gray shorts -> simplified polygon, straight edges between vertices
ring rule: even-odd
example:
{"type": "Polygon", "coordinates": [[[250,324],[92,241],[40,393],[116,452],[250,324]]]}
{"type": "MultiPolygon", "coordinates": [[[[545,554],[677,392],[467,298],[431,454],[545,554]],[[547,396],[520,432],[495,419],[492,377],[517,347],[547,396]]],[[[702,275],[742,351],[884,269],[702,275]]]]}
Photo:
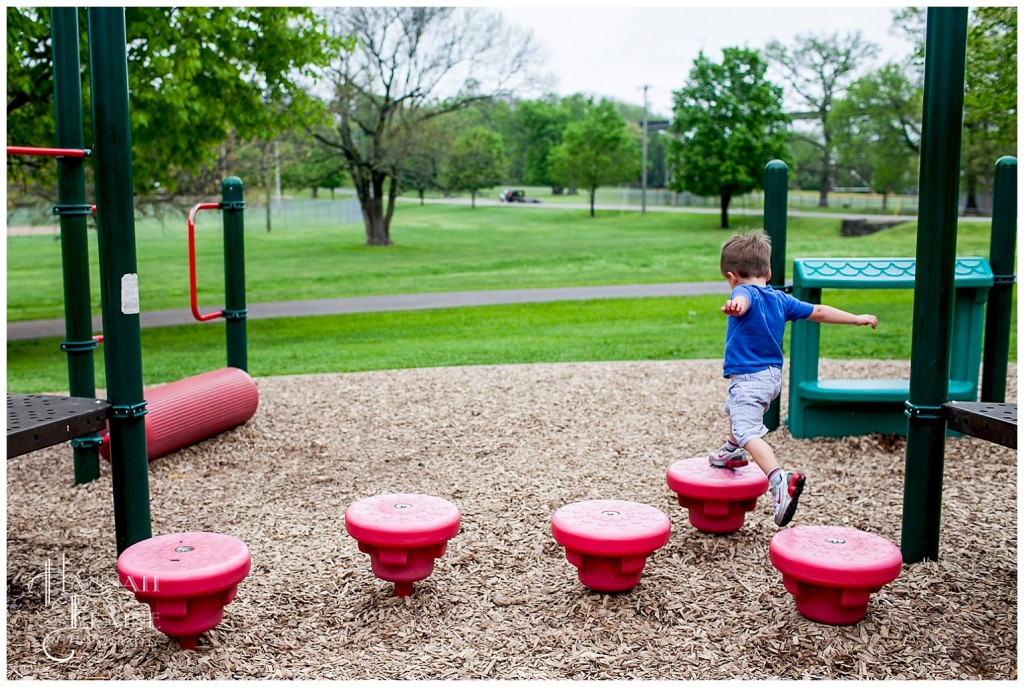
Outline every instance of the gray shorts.
{"type": "Polygon", "coordinates": [[[751,439],[762,437],[769,431],[763,422],[763,416],[772,401],[781,393],[781,369],[772,367],[756,373],[731,375],[730,384],[724,410],[730,417],[732,433],[739,446],[745,446],[751,439]]]}

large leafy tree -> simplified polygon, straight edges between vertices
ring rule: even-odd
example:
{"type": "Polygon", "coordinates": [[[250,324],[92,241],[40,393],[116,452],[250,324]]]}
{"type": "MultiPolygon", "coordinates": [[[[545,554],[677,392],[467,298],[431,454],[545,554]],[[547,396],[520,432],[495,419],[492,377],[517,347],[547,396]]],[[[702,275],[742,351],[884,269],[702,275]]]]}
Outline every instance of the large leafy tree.
{"type": "Polygon", "coordinates": [[[889,64],[860,78],[849,86],[846,96],[835,104],[832,115],[836,128],[835,140],[838,164],[852,173],[864,184],[883,194],[883,209],[886,205],[887,196],[914,182],[921,134],[922,87],[908,80],[907,73],[913,71],[894,63],[889,64]]]}
{"type": "Polygon", "coordinates": [[[564,189],[553,177],[550,170],[550,151],[560,144],[567,124],[582,117],[591,104],[591,99],[579,93],[560,98],[550,93],[536,99],[521,99],[499,104],[494,110],[493,125],[503,136],[509,161],[509,182],[519,184],[551,186],[553,194],[561,194],[564,189]]]}
{"type": "Polygon", "coordinates": [[[426,190],[439,189],[447,196],[453,189],[448,185],[450,180],[445,173],[447,159],[459,130],[469,123],[463,121],[462,113],[454,113],[450,115],[426,120],[420,125],[405,132],[400,146],[406,151],[405,161],[400,170],[399,182],[402,187],[417,191],[421,206],[424,202],[426,190]]]}
{"type": "Polygon", "coordinates": [[[677,136],[670,146],[670,160],[674,168],[673,183],[676,190],[685,190],[699,195],[720,196],[721,228],[728,228],[728,209],[732,197],[763,187],[765,164],[773,159],[787,159],[787,117],[782,108],[782,89],[766,79],[767,66],[757,51],[742,48],[724,48],[722,63],[715,63],[701,52],[695,61],[685,86],[673,94],[673,119],[669,130],[677,136]]]}
{"type": "Polygon", "coordinates": [[[968,32],[966,91],[964,101],[964,127],[963,162],[968,211],[979,211],[978,195],[983,189],[990,186],[995,161],[1002,155],[1017,155],[1017,111],[1018,107],[1017,76],[1017,7],[978,7],[973,10],[968,32]]]}
{"type": "Polygon", "coordinates": [[[355,51],[341,53],[330,68],[332,133],[316,135],[320,143],[337,151],[344,159],[361,204],[368,246],[391,245],[390,225],[405,166],[410,163],[412,131],[432,119],[510,92],[508,88],[520,76],[533,51],[531,34],[506,28],[500,15],[475,8],[419,7],[338,7],[325,10],[333,36],[352,36],[357,40],[355,51]]]}
{"type": "Polygon", "coordinates": [[[870,59],[878,54],[878,46],[865,40],[859,31],[842,36],[837,33],[824,35],[798,34],[794,46],[787,46],[778,41],[770,41],[765,50],[766,57],[776,65],[795,94],[797,102],[818,125],[818,131],[802,137],[819,150],[819,206],[828,207],[828,195],[833,183],[836,126],[831,117],[831,111],[836,101],[844,95],[847,86],[870,59]]]}
{"type": "Polygon", "coordinates": [[[482,189],[499,184],[506,176],[508,163],[505,155],[503,142],[500,135],[486,128],[478,126],[462,132],[455,140],[447,160],[447,176],[450,180],[450,187],[457,190],[468,191],[471,195],[471,203],[474,208],[477,193],[482,189]]]}
{"type": "Polygon", "coordinates": [[[603,100],[588,107],[580,120],[571,122],[566,126],[561,143],[551,150],[549,157],[550,174],[564,185],[588,189],[589,194],[590,216],[595,216],[595,198],[597,187],[636,179],[639,172],[639,142],[636,130],[631,131],[610,100],[603,100]]]}
{"type": "Polygon", "coordinates": [[[140,85],[133,101],[133,141],[141,153],[134,158],[151,170],[170,165],[208,164],[216,160],[216,142],[224,140],[232,129],[239,140],[256,139],[265,141],[307,119],[313,104],[302,88],[299,77],[326,63],[325,50],[330,43],[322,20],[309,9],[278,7],[216,8],[184,7],[157,12],[150,8],[131,8],[126,11],[130,74],[134,68],[140,85]],[[133,48],[137,45],[145,47],[136,55],[133,48]]]}
{"type": "MultiPolygon", "coordinates": [[[[255,139],[268,140],[278,132],[291,127],[308,115],[313,102],[301,87],[301,75],[326,62],[328,41],[323,20],[307,8],[263,7],[138,7],[125,10],[135,189],[141,195],[170,194],[187,181],[186,172],[216,165],[222,144],[232,132],[239,140],[255,139]]],[[[49,41],[49,11],[30,8],[8,8],[8,140],[23,145],[48,145],[54,140],[52,70],[49,41]]],[[[82,33],[83,65],[88,64],[85,49],[87,20],[83,9],[79,22],[82,33]]],[[[90,108],[83,102],[87,146],[91,138],[90,108]]],[[[51,164],[42,174],[55,175],[51,164]]]]}
{"type": "Polygon", "coordinates": [[[511,181],[532,185],[552,185],[553,181],[549,169],[548,156],[552,148],[560,144],[565,126],[569,123],[570,112],[556,95],[550,94],[535,100],[519,100],[512,103],[505,121],[504,131],[511,165],[511,181]]]}
{"type": "MultiPolygon", "coordinates": [[[[53,110],[53,75],[50,43],[49,10],[34,8],[7,8],[7,110],[6,121],[8,144],[12,145],[45,147],[55,145],[55,130],[53,110]]],[[[56,171],[52,161],[29,157],[7,157],[8,179],[26,185],[39,180],[50,186],[56,183],[56,171]]]]}
{"type": "MultiPolygon", "coordinates": [[[[967,212],[980,211],[978,195],[989,186],[995,160],[1004,155],[1015,155],[1017,146],[1017,9],[1013,7],[977,7],[971,10],[968,29],[962,153],[963,180],[967,212]]],[[[925,8],[911,7],[894,12],[894,26],[918,45],[914,57],[918,64],[923,66],[926,23],[925,8]]]]}

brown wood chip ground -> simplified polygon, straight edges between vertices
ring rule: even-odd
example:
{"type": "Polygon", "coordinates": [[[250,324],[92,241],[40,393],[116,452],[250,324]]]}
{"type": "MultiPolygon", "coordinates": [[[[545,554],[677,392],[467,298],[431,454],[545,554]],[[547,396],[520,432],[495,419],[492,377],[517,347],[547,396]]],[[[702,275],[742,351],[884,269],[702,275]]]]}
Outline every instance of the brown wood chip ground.
{"type": "MultiPolygon", "coordinates": [[[[252,548],[253,567],[220,626],[202,637],[197,651],[184,651],[152,627],[147,609],[117,584],[108,465],[90,485],[73,487],[70,450],[65,444],[23,456],[7,463],[7,677],[50,679],[708,679],[1017,679],[1017,452],[970,437],[946,442],[940,560],[904,566],[901,576],[872,597],[865,620],[848,628],[816,624],[801,617],[768,558],[768,542],[776,530],[764,496],[739,533],[719,537],[694,531],[664,480],[669,463],[717,448],[725,431],[719,360],[443,368],[257,379],[261,407],[249,424],[150,464],[153,534],[206,529],[238,537],[252,548]],[[670,542],[649,558],[641,584],[626,594],[600,594],[583,588],[550,533],[550,514],[562,504],[593,498],[626,499],[653,505],[672,517],[670,542]],[[397,491],[432,494],[455,502],[462,510],[462,530],[412,597],[394,598],[344,529],[343,510],[361,497],[397,491]]],[[[881,435],[842,439],[794,440],[783,427],[770,438],[785,466],[805,471],[809,482],[793,525],[833,524],[860,528],[900,543],[905,440],[881,435]]],[[[905,362],[825,362],[822,377],[907,375],[905,362]]],[[[1011,364],[1010,400],[1016,399],[1016,366],[1011,364]]]]}

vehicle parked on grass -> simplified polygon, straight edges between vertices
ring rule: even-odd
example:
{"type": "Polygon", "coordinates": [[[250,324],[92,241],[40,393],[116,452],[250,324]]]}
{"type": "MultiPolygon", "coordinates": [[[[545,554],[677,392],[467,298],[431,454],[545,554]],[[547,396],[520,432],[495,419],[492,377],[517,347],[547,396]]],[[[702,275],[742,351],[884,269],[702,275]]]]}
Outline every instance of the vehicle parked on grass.
{"type": "Polygon", "coordinates": [[[518,203],[540,203],[541,201],[535,198],[528,198],[523,190],[512,190],[506,189],[499,194],[499,202],[518,203]]]}

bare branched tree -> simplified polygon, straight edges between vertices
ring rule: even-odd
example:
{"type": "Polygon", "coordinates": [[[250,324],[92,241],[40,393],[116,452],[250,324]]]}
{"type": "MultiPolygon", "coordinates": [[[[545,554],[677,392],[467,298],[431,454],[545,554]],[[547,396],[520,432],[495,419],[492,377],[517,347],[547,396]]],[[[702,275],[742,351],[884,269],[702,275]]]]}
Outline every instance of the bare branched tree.
{"type": "Polygon", "coordinates": [[[864,72],[879,51],[878,45],[867,42],[858,31],[841,36],[837,33],[823,35],[799,34],[791,48],[772,40],[765,49],[766,54],[778,67],[802,106],[810,110],[805,114],[820,123],[820,138],[804,137],[821,151],[819,207],[828,207],[828,195],[834,179],[834,126],[830,119],[830,113],[836,101],[844,95],[847,87],[859,73],[864,72]]]}
{"type": "Polygon", "coordinates": [[[410,142],[417,139],[411,133],[425,122],[491,98],[510,95],[514,87],[520,85],[536,54],[531,33],[506,26],[501,15],[474,8],[415,7],[345,7],[324,9],[332,35],[355,39],[355,49],[341,53],[327,73],[331,81],[332,132],[316,134],[317,141],[338,151],[343,156],[361,203],[368,246],[391,245],[390,226],[403,169],[414,152],[410,142]]]}

